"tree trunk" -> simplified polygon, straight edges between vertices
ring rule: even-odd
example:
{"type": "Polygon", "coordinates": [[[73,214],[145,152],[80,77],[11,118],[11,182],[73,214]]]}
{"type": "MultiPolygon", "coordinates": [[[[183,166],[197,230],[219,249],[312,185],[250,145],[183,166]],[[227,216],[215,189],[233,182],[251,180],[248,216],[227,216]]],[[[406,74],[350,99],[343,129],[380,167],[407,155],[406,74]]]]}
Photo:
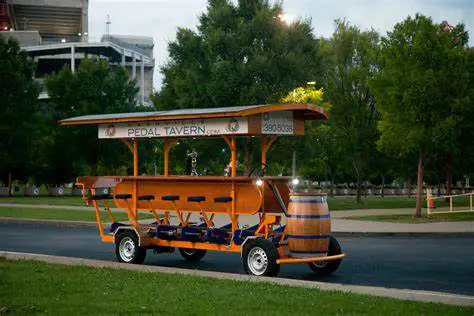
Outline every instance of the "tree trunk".
{"type": "Polygon", "coordinates": [[[361,203],[362,187],[361,180],[361,176],[359,172],[357,172],[357,190],[356,201],[359,205],[361,203]]]}
{"type": "Polygon", "coordinates": [[[8,174],[8,196],[10,196],[11,198],[12,194],[12,176],[10,171],[8,174]]]}
{"type": "Polygon", "coordinates": [[[330,192],[330,196],[334,196],[334,186],[335,176],[333,172],[332,171],[331,176],[330,192]]]}
{"type": "Polygon", "coordinates": [[[412,184],[412,178],[410,175],[408,178],[408,198],[412,197],[411,196],[412,184]]]}
{"type": "Polygon", "coordinates": [[[439,165],[439,162],[437,162],[437,177],[436,175],[437,179],[437,196],[440,197],[441,195],[441,177],[440,173],[441,175],[440,169],[441,169],[439,165]]]}
{"type": "MultiPolygon", "coordinates": [[[[450,196],[452,193],[452,158],[451,154],[448,153],[446,156],[446,195],[450,196]]],[[[445,200],[449,201],[449,197],[445,200]]]]}
{"type": "Polygon", "coordinates": [[[382,179],[381,193],[381,197],[384,198],[385,194],[384,190],[385,182],[385,177],[383,173],[381,177],[382,179]]]}
{"type": "Polygon", "coordinates": [[[415,217],[421,217],[422,196],[423,188],[422,189],[423,181],[423,154],[422,147],[420,144],[419,149],[418,165],[417,180],[417,189],[416,206],[415,217]]]}

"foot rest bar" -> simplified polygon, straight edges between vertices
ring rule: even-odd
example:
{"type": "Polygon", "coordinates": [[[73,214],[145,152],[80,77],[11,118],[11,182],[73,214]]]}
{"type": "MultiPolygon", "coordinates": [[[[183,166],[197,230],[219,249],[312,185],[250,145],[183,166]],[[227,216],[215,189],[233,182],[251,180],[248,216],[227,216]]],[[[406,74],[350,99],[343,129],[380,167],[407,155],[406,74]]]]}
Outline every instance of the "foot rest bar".
{"type": "Polygon", "coordinates": [[[285,258],[277,259],[276,263],[279,264],[289,264],[302,263],[306,263],[324,261],[329,261],[341,259],[345,257],[347,255],[344,253],[341,254],[332,256],[319,257],[307,258],[294,258],[288,257],[290,258],[285,258]]]}

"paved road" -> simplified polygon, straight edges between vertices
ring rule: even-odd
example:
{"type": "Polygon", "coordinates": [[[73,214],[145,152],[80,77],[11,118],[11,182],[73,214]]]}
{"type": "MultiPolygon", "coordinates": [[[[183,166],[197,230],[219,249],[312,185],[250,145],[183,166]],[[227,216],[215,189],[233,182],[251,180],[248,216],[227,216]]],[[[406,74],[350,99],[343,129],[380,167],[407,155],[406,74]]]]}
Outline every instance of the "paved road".
{"type": "MultiPolygon", "coordinates": [[[[316,277],[305,264],[282,266],[280,276],[282,277],[352,284],[447,292],[461,294],[474,295],[474,273],[473,269],[474,255],[474,237],[347,237],[339,238],[343,249],[348,255],[340,269],[335,275],[326,278],[316,277]]],[[[113,245],[100,242],[96,230],[89,228],[67,228],[44,225],[28,224],[0,223],[0,250],[27,252],[115,261],[113,245]]],[[[199,269],[244,274],[239,255],[211,252],[197,265],[188,264],[182,260],[179,254],[165,254],[155,255],[150,251],[145,264],[199,269]]]]}

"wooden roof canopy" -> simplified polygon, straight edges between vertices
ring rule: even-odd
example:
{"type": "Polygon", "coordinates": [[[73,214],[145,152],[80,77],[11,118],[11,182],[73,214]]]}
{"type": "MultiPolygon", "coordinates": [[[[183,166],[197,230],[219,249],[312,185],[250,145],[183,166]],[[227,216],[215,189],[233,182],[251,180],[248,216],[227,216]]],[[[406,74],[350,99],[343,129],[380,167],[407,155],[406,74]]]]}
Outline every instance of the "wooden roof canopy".
{"type": "Polygon", "coordinates": [[[270,134],[279,135],[304,135],[304,120],[322,120],[327,119],[327,114],[323,108],[312,104],[300,103],[291,104],[271,104],[213,108],[180,109],[176,110],[93,115],[74,117],[61,120],[59,124],[64,126],[83,125],[99,125],[99,138],[169,137],[196,136],[213,136],[229,134],[244,135],[270,134]],[[208,124],[203,128],[193,126],[197,124],[208,124]],[[140,130],[146,131],[140,134],[140,130]]]}

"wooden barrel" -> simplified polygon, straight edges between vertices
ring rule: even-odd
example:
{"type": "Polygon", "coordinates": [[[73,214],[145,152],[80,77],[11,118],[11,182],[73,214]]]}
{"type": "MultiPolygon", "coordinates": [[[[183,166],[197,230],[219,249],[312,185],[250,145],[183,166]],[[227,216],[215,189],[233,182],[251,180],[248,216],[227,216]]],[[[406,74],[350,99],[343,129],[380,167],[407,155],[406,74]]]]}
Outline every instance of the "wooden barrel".
{"type": "Polygon", "coordinates": [[[327,202],[327,195],[315,193],[291,193],[288,207],[287,232],[290,253],[292,257],[299,257],[303,258],[308,257],[326,256],[329,244],[329,235],[331,231],[331,222],[327,202]]]}

